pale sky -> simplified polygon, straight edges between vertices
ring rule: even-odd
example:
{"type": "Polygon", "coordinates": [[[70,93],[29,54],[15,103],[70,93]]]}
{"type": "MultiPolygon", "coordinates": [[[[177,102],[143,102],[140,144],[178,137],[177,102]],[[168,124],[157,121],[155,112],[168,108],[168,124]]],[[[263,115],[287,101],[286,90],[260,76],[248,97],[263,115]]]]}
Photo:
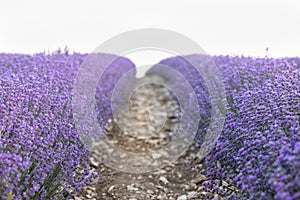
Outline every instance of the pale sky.
{"type": "MultiPolygon", "coordinates": [[[[47,1],[37,0],[16,1],[12,0],[0,0],[0,53],[34,53],[46,51],[53,51],[66,46],[72,51],[87,53],[91,52],[103,42],[111,37],[126,31],[141,28],[158,28],[169,29],[185,35],[198,43],[208,54],[217,55],[241,55],[261,57],[266,56],[266,48],[269,47],[268,56],[275,57],[300,56],[300,1],[295,0],[275,1],[254,0],[250,1],[236,0],[221,1],[213,0],[153,0],[149,1],[141,0],[109,0],[105,1],[97,0],[51,0],[47,1]]],[[[167,55],[162,54],[156,56],[158,60],[167,55]]]]}

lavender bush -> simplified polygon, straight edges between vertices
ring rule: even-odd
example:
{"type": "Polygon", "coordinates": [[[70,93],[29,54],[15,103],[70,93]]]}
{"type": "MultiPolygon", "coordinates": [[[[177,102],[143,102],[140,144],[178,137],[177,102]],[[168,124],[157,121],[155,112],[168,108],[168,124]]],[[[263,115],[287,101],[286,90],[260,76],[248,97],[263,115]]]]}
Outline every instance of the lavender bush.
{"type": "MultiPolygon", "coordinates": [[[[10,54],[0,54],[0,199],[66,199],[69,195],[79,191],[81,187],[85,185],[97,176],[91,171],[88,161],[88,151],[81,141],[76,131],[72,115],[71,101],[72,95],[72,88],[78,68],[87,55],[75,53],[71,55],[59,51],[51,55],[40,54],[32,55],[10,54]]],[[[110,78],[105,85],[113,85],[123,73],[122,67],[132,66],[130,61],[121,58],[114,63],[111,71],[105,71],[110,78]]],[[[99,110],[101,117],[99,119],[107,120],[111,113],[102,106],[99,110]]],[[[106,89],[102,89],[103,94],[97,94],[103,104],[109,104],[105,93],[106,89]]],[[[102,120],[98,121],[103,124],[102,120]]]]}
{"type": "MultiPolygon", "coordinates": [[[[300,199],[300,177],[299,164],[300,156],[299,152],[300,144],[300,59],[296,58],[279,59],[219,56],[209,58],[214,60],[223,78],[225,85],[228,104],[225,126],[216,146],[206,159],[206,168],[204,172],[212,178],[220,179],[235,185],[240,188],[240,193],[236,196],[232,194],[231,199],[274,199],[278,200],[287,199],[300,199]]],[[[205,83],[201,82],[200,76],[189,63],[180,57],[176,57],[161,61],[160,63],[171,67],[178,71],[186,77],[197,93],[199,103],[203,103],[208,106],[201,106],[202,124],[200,123],[197,140],[204,135],[209,119],[209,95],[205,88],[205,83]]],[[[207,56],[193,55],[187,58],[200,61],[207,59],[207,56]]],[[[206,182],[204,186],[208,189],[218,189],[218,185],[206,182]]]]}

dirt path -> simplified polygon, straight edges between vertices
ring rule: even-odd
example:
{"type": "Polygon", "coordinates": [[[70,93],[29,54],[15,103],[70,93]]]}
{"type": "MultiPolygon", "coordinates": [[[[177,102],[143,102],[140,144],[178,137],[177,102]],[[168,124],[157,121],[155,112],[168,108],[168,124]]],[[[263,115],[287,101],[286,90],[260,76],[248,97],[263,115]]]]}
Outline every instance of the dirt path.
{"type": "MultiPolygon", "coordinates": [[[[129,173],[120,171],[105,165],[101,157],[100,142],[93,147],[90,160],[92,165],[99,174],[99,179],[95,181],[83,189],[82,193],[73,198],[76,200],[82,199],[117,200],[148,200],[146,199],[171,200],[204,199],[226,199],[222,196],[220,191],[206,190],[201,186],[203,182],[208,181],[208,178],[203,175],[199,172],[204,166],[201,160],[197,159],[195,154],[191,153],[191,149],[185,152],[176,162],[170,163],[162,168],[151,172],[141,173],[129,173]],[[197,166],[197,169],[191,167],[191,165],[197,166]]],[[[180,109],[178,104],[175,100],[171,99],[170,91],[161,85],[153,84],[143,86],[133,94],[130,103],[130,111],[132,118],[126,113],[121,113],[120,117],[121,121],[115,122],[111,122],[107,129],[106,135],[113,144],[127,151],[137,153],[155,151],[167,145],[172,139],[172,134],[176,129],[178,125],[178,113],[180,109]],[[140,128],[130,127],[130,121],[140,125],[140,128]],[[143,126],[151,121],[155,125],[151,127],[143,126]],[[164,126],[161,130],[157,131],[158,127],[165,120],[164,126]],[[122,130],[115,123],[124,125],[122,130]],[[164,109],[152,105],[163,105],[164,109]],[[153,112],[149,116],[149,106],[153,112]]],[[[227,183],[214,180],[217,183],[221,184],[224,190],[231,190],[227,183]]]]}

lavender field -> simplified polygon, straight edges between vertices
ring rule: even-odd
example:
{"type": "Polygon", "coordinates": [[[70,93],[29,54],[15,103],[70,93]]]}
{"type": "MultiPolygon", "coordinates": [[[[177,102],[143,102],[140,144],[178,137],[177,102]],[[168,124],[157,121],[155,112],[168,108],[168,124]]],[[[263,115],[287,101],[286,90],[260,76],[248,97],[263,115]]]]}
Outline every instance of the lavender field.
{"type": "MultiPolygon", "coordinates": [[[[227,103],[225,124],[218,141],[204,160],[204,167],[197,172],[206,176],[210,179],[200,185],[207,191],[217,191],[227,199],[278,200],[295,200],[300,199],[300,58],[263,58],[220,56],[211,56],[219,71],[225,86],[227,103]],[[222,186],[214,181],[209,181],[216,179],[228,183],[238,189],[233,193],[223,190],[222,186]]],[[[82,188],[94,181],[100,179],[102,175],[94,170],[89,160],[89,151],[81,141],[74,122],[71,100],[73,95],[73,85],[80,65],[88,55],[76,53],[72,54],[61,51],[50,54],[23,55],[19,54],[0,54],[0,199],[6,200],[19,199],[68,199],[80,192],[82,188]]],[[[194,140],[200,146],[210,121],[211,107],[210,96],[208,92],[206,83],[193,67],[181,57],[173,57],[161,61],[160,64],[167,65],[182,74],[192,87],[197,96],[200,108],[199,112],[201,116],[197,135],[194,140]]],[[[99,87],[97,92],[99,123],[105,127],[113,116],[109,107],[110,99],[110,93],[116,84],[117,80],[128,70],[134,68],[134,64],[126,58],[121,57],[104,73],[106,78],[99,87]]],[[[190,59],[199,60],[207,58],[201,55],[188,55],[190,59]]],[[[197,168],[196,164],[191,163],[191,168],[197,168]]]]}

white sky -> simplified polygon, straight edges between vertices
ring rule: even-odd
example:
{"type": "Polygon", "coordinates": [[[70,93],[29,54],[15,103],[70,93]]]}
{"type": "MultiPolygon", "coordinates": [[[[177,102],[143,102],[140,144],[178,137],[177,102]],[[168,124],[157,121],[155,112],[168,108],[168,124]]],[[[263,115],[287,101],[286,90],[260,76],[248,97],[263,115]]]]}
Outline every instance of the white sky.
{"type": "MultiPolygon", "coordinates": [[[[198,43],[207,53],[212,54],[246,55],[264,57],[266,53],[266,48],[269,48],[268,55],[273,57],[300,56],[300,0],[270,1],[254,0],[250,1],[236,0],[221,1],[211,0],[153,0],[149,1],[141,0],[87,0],[83,1],[53,0],[46,1],[40,0],[26,0],[21,1],[7,0],[0,0],[0,52],[11,53],[34,53],[46,51],[53,51],[66,46],[72,51],[81,52],[91,52],[106,39],[123,32],[139,28],[160,28],[169,29],[184,34],[198,43]]],[[[157,60],[161,58],[156,54],[157,60]]]]}

